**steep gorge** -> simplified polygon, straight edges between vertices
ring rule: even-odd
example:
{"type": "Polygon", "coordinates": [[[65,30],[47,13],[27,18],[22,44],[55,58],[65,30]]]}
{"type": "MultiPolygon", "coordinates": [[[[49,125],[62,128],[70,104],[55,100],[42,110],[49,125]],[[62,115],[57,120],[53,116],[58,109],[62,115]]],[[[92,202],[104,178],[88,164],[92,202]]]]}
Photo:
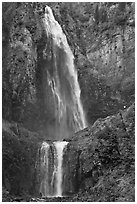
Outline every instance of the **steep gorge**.
{"type": "MultiPolygon", "coordinates": [[[[78,80],[80,84],[81,92],[77,96],[82,99],[83,105],[89,125],[89,127],[75,134],[74,132],[85,127],[75,129],[74,125],[66,122],[68,117],[72,121],[75,104],[71,104],[71,115],[65,115],[62,119],[63,132],[59,127],[57,118],[59,118],[61,107],[60,101],[63,100],[63,107],[67,107],[70,101],[68,96],[73,95],[67,86],[72,82],[67,79],[67,72],[63,73],[64,63],[66,56],[63,57],[62,51],[53,45],[55,43],[51,40],[49,29],[46,33],[43,23],[46,3],[14,3],[3,3],[3,96],[3,186],[13,195],[28,196],[27,200],[31,201],[30,194],[39,197],[39,182],[36,178],[36,168],[37,152],[44,140],[51,142],[56,139],[55,134],[58,138],[67,140],[69,143],[64,153],[63,162],[63,171],[65,171],[63,188],[64,194],[71,195],[70,201],[134,201],[134,105],[132,105],[134,98],[134,3],[125,4],[121,9],[121,4],[115,3],[111,5],[107,4],[77,3],[48,3],[53,10],[56,19],[60,24],[71,48],[75,57],[74,61],[78,74],[78,80]],[[61,82],[54,78],[56,74],[53,68],[56,68],[55,62],[61,65],[61,72],[57,69],[58,74],[65,85],[60,93],[54,94],[61,82]],[[119,16],[119,11],[122,11],[122,16],[119,16]],[[53,100],[52,94],[56,97],[55,101],[53,100]],[[61,57],[63,60],[54,60],[61,57]],[[59,55],[54,51],[58,49],[59,55]],[[107,18],[105,13],[107,8],[107,18]],[[63,125],[67,123],[67,128],[63,125]],[[105,117],[113,114],[113,116],[105,117]],[[117,14],[116,21],[114,20],[117,14]]],[[[72,53],[69,51],[71,58],[73,58],[72,53]]],[[[68,64],[73,61],[69,60],[68,64]]]]}

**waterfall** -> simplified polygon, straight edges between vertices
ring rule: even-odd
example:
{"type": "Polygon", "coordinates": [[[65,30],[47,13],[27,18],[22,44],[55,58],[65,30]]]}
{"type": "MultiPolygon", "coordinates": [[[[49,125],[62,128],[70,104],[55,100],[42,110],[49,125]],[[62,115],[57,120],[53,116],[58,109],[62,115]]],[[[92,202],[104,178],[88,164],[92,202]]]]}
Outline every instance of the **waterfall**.
{"type": "Polygon", "coordinates": [[[47,80],[45,95],[46,107],[51,110],[49,113],[55,122],[50,125],[50,129],[54,127],[54,134],[56,140],[61,140],[69,137],[73,133],[85,128],[86,126],[86,122],[84,113],[82,105],[80,98],[81,91],[79,86],[77,72],[74,65],[74,57],[72,52],[68,44],[67,39],[61,27],[54,17],[52,11],[50,7],[46,6],[45,8],[45,12],[44,16],[42,20],[43,28],[46,41],[45,47],[43,51],[43,57],[45,66],[43,69],[45,70],[46,76],[45,80],[47,80]],[[52,110],[50,109],[52,104],[52,110]]]}
{"type": "Polygon", "coordinates": [[[62,179],[63,171],[62,167],[63,155],[63,151],[66,146],[69,143],[65,141],[58,141],[56,142],[52,142],[54,143],[51,145],[47,144],[49,143],[43,142],[42,145],[40,152],[40,167],[41,173],[40,171],[41,177],[40,190],[40,194],[44,197],[50,197],[52,196],[57,197],[61,197],[62,195],[62,179]],[[52,158],[54,161],[52,164],[50,154],[51,153],[50,150],[53,151],[54,154],[52,154],[54,158],[52,158]],[[52,145],[53,145],[54,148],[52,150],[52,145]]]}
{"type": "Polygon", "coordinates": [[[62,195],[62,166],[63,154],[63,150],[65,146],[66,146],[68,142],[58,142],[60,141],[54,143],[57,151],[57,165],[56,180],[56,195],[61,197],[62,195]]]}
{"type": "Polygon", "coordinates": [[[75,132],[80,130],[86,127],[86,122],[84,113],[82,105],[80,98],[81,91],[79,86],[77,72],[74,66],[74,57],[72,52],[68,44],[66,36],[63,32],[61,27],[54,17],[52,11],[47,5],[45,8],[45,13],[42,19],[43,30],[45,38],[46,43],[42,53],[43,53],[43,64],[46,66],[42,69],[43,71],[43,87],[46,87],[44,93],[46,107],[49,111],[49,115],[51,118],[52,123],[49,126],[49,135],[57,140],[52,145],[48,145],[45,142],[42,144],[40,156],[42,161],[40,165],[41,173],[41,178],[40,193],[44,196],[62,196],[63,171],[62,167],[63,157],[63,151],[67,144],[67,142],[63,142],[62,139],[67,138],[75,132]]]}
{"type": "Polygon", "coordinates": [[[48,156],[49,150],[49,144],[45,142],[43,142],[41,148],[41,158],[40,158],[41,160],[40,165],[41,163],[41,167],[40,167],[42,174],[42,181],[40,185],[40,193],[41,191],[43,195],[49,195],[49,191],[48,176],[49,167],[48,162],[49,164],[48,160],[49,156],[48,158],[49,154],[48,156]]]}

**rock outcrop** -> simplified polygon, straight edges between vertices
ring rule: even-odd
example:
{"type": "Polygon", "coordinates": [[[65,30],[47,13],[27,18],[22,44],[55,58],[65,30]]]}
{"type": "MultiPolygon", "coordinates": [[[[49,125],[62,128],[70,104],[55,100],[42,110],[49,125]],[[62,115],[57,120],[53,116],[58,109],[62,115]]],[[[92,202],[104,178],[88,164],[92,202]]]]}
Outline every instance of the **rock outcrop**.
{"type": "Polygon", "coordinates": [[[36,171],[35,167],[38,148],[41,140],[43,140],[37,133],[31,132],[17,124],[18,123],[10,123],[4,120],[3,122],[2,137],[2,171],[3,187],[11,194],[18,195],[31,194],[36,193],[36,188],[35,190],[36,182],[36,175],[36,171]]]}
{"type": "MultiPolygon", "coordinates": [[[[82,197],[82,191],[83,193],[83,199],[85,195],[85,202],[88,194],[89,198],[89,201],[134,201],[134,126],[134,105],[133,105],[124,111],[121,111],[115,115],[106,117],[105,119],[98,119],[94,124],[94,125],[79,132],[74,135],[68,145],[66,152],[64,156],[64,168],[66,172],[65,177],[64,193],[73,193],[80,192],[79,197],[82,197]]],[[[81,202],[81,198],[79,199],[81,202]]]]}

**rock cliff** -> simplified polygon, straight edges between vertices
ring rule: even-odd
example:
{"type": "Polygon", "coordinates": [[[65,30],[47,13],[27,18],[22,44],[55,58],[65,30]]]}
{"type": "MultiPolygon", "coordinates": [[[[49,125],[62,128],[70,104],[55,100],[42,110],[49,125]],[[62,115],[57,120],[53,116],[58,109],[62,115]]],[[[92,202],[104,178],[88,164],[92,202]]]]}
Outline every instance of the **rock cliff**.
{"type": "Polygon", "coordinates": [[[3,175],[2,173],[3,186],[10,194],[19,195],[27,195],[31,194],[36,193],[36,188],[35,190],[36,182],[36,171],[35,167],[37,156],[38,149],[39,147],[40,141],[44,141],[43,140],[37,133],[31,132],[24,128],[20,125],[16,123],[10,123],[4,120],[3,119],[2,138],[2,169],[3,175]]]}
{"type": "Polygon", "coordinates": [[[64,168],[66,169],[65,178],[65,183],[64,188],[66,193],[70,193],[79,192],[79,198],[80,202],[85,195],[85,202],[88,197],[88,201],[107,201],[111,202],[116,201],[134,201],[134,161],[135,151],[134,147],[135,143],[134,138],[134,105],[133,105],[124,111],[121,111],[115,115],[109,116],[104,119],[98,119],[92,126],[85,129],[77,133],[71,138],[64,156],[64,168]]]}
{"type": "Polygon", "coordinates": [[[50,140],[49,131],[54,131],[52,124],[56,121],[53,114],[52,103],[47,104],[43,97],[47,94],[47,82],[44,80],[46,76],[44,70],[45,65],[44,58],[47,39],[43,32],[41,21],[44,11],[45,6],[49,5],[52,9],[56,19],[62,27],[75,58],[75,65],[78,72],[80,88],[81,88],[81,97],[89,126],[85,129],[75,134],[69,138],[69,144],[64,156],[64,162],[63,167],[65,171],[64,178],[65,183],[64,190],[64,194],[73,195],[70,201],[134,201],[134,138],[134,99],[135,95],[134,90],[134,66],[135,58],[134,54],[135,46],[135,6],[134,2],[102,2],[98,3],[86,2],[45,2],[41,3],[15,2],[3,2],[2,11],[2,52],[3,68],[2,72],[3,82],[2,90],[3,110],[3,167],[3,186],[12,194],[34,194],[37,190],[37,185],[35,182],[35,164],[39,145],[45,138],[50,140]]]}

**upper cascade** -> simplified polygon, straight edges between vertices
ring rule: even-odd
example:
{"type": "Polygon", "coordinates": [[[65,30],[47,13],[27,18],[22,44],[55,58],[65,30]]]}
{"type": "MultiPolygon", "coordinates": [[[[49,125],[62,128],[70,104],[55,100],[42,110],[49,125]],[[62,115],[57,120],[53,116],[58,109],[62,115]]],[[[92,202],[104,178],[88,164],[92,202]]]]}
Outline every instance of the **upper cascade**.
{"type": "MultiPolygon", "coordinates": [[[[56,38],[57,41],[57,38],[60,38],[60,35],[62,39],[62,34],[65,39],[65,35],[64,35],[61,27],[57,21],[55,19],[52,12],[51,8],[48,6],[46,6],[45,9],[45,14],[44,19],[45,27],[47,34],[51,34],[52,36],[56,38]]],[[[59,43],[58,45],[60,45],[59,43]]]]}
{"type": "Polygon", "coordinates": [[[52,127],[55,129],[56,139],[60,140],[63,138],[68,138],[71,133],[78,131],[86,127],[86,122],[84,113],[80,98],[81,91],[78,82],[77,72],[74,66],[74,57],[72,52],[68,44],[66,36],[63,32],[61,27],[54,17],[52,11],[50,7],[46,6],[45,8],[45,12],[43,20],[43,26],[46,38],[46,43],[45,48],[43,51],[43,57],[45,64],[46,74],[47,80],[47,86],[45,94],[45,101],[47,101],[48,105],[52,104],[52,114],[54,118],[50,127],[52,127]],[[54,120],[54,125],[53,123],[54,120]]]}

